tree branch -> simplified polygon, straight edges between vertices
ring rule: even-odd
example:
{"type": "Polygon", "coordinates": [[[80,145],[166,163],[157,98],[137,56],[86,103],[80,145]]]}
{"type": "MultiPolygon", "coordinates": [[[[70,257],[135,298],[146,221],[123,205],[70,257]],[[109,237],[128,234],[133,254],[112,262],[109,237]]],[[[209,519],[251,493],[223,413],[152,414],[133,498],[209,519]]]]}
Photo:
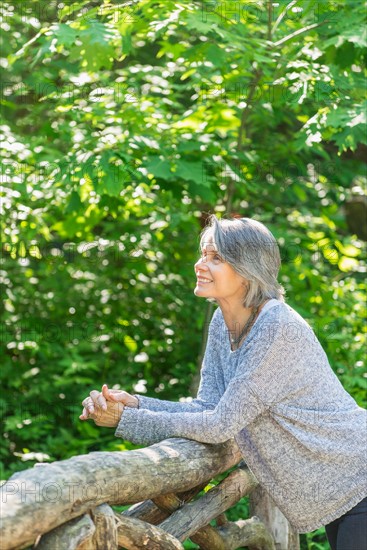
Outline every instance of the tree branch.
{"type": "Polygon", "coordinates": [[[272,29],[272,33],[274,34],[279,25],[289,9],[290,9],[296,4],[298,0],[292,0],[285,8],[280,14],[275,22],[273,27],[272,29]]]}
{"type": "Polygon", "coordinates": [[[310,30],[312,30],[328,23],[329,23],[329,20],[325,20],[324,22],[318,23],[313,24],[298,30],[289,35],[274,43],[272,44],[272,48],[280,46],[296,37],[297,36],[306,32],[310,30]]]}

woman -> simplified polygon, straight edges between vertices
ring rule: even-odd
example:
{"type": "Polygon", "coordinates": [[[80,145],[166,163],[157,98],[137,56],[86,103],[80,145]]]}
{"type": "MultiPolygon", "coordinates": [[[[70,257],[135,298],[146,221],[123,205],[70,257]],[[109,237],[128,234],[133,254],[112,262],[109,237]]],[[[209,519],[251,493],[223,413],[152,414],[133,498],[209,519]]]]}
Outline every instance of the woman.
{"type": "Polygon", "coordinates": [[[343,388],[330,366],[325,353],[310,326],[284,300],[284,290],[277,280],[280,264],[280,254],[275,238],[263,224],[247,218],[220,221],[212,215],[209,224],[201,236],[201,257],[195,265],[196,280],[195,295],[216,301],[218,307],[211,320],[197,398],[188,403],[166,401],[109,389],[104,385],[101,392],[93,391],[83,402],[82,421],[92,417],[98,425],[117,426],[116,436],[141,444],[151,444],[170,437],[183,437],[206,443],[217,444],[234,437],[248,466],[296,530],[301,533],[312,531],[324,524],[332,550],[367,550],[366,426],[367,414],[343,388]]]}

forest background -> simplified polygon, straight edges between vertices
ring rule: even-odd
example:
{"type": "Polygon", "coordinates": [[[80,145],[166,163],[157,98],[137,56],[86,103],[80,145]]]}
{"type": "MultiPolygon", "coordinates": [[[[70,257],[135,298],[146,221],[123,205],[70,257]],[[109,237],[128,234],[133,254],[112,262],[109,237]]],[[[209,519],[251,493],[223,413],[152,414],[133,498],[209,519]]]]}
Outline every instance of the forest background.
{"type": "MultiPolygon", "coordinates": [[[[1,360],[2,480],[40,461],[60,460],[95,450],[125,450],[134,445],[114,438],[112,431],[78,420],[81,399],[103,384],[174,401],[195,393],[211,306],[193,295],[199,234],[209,213],[254,217],[267,225],[278,240],[283,264],[279,278],[287,291],[287,301],[312,325],[339,379],[360,405],[365,406],[366,374],[363,366],[366,337],[366,107],[365,86],[366,28],[364,2],[339,0],[247,1],[91,1],[69,2],[22,0],[1,3],[1,115],[2,167],[1,284],[3,304],[1,327],[1,360]]],[[[302,537],[302,549],[327,549],[323,529],[302,537]]],[[[247,514],[246,498],[228,513],[232,520],[247,514]]]]}

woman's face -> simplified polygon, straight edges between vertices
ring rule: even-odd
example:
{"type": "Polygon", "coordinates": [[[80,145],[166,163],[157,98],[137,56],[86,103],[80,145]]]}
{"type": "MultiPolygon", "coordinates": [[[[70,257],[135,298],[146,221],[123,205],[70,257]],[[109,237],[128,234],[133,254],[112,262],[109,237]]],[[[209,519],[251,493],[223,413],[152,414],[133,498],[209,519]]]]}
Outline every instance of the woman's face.
{"type": "Polygon", "coordinates": [[[226,262],[218,255],[212,240],[208,238],[202,245],[202,257],[196,262],[194,267],[197,279],[196,286],[193,293],[197,296],[216,299],[220,305],[220,301],[242,301],[244,297],[246,289],[246,280],[240,275],[226,262]]]}

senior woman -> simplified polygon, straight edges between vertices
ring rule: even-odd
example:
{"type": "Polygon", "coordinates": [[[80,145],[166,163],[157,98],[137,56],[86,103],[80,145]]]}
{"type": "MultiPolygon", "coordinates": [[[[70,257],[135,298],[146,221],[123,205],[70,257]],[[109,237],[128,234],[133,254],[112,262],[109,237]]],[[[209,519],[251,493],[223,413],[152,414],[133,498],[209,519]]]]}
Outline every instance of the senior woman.
{"type": "Polygon", "coordinates": [[[83,402],[82,421],[92,417],[98,425],[117,426],[116,436],[141,444],[151,444],[170,437],[182,437],[210,444],[220,443],[234,437],[248,466],[296,530],[301,533],[312,531],[324,524],[332,550],[367,550],[367,495],[366,426],[367,414],[343,388],[330,366],[326,354],[308,323],[284,301],[284,290],[277,280],[280,264],[280,254],[275,238],[262,223],[248,218],[218,220],[213,214],[201,236],[201,256],[194,267],[197,279],[195,295],[217,302],[218,306],[211,320],[197,397],[191,402],[171,402],[102,387],[102,392],[94,390],[83,402]]]}

